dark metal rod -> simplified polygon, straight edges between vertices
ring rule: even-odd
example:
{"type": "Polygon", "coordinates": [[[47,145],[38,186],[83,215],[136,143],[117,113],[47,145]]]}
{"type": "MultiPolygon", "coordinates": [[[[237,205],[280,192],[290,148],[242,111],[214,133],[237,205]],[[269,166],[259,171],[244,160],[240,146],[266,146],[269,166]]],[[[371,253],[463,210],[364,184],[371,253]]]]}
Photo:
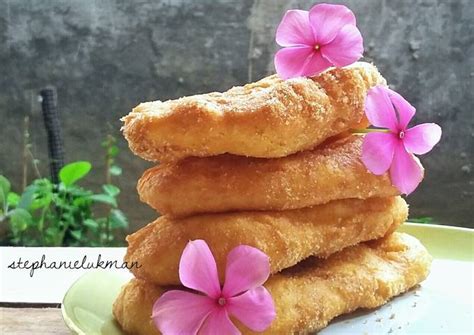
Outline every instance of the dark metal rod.
{"type": "Polygon", "coordinates": [[[60,170],[64,165],[64,149],[61,128],[57,106],[57,101],[55,91],[53,88],[47,88],[40,91],[40,94],[42,98],[42,110],[45,128],[47,133],[48,143],[48,148],[50,163],[50,169],[52,182],[56,184],[59,182],[58,175],[60,170]]]}

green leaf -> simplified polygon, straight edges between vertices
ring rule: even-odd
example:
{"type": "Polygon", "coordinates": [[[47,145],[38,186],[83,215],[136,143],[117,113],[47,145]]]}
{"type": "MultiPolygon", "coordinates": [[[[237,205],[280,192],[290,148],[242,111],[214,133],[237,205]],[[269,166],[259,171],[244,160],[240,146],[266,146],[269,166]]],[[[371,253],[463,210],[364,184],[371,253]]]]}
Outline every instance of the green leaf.
{"type": "Polygon", "coordinates": [[[98,202],[107,204],[113,207],[117,207],[117,203],[115,198],[110,196],[111,195],[103,194],[95,194],[89,197],[95,202],[98,202]]]}
{"type": "MultiPolygon", "coordinates": [[[[22,196],[19,207],[32,210],[48,207],[53,200],[55,195],[52,182],[45,178],[41,179],[37,179],[30,185],[22,196]]],[[[63,183],[60,185],[64,187],[63,183]]]]}
{"type": "Polygon", "coordinates": [[[82,236],[82,231],[78,230],[72,230],[71,232],[70,230],[70,234],[74,239],[78,240],[81,240],[82,236]]]}
{"type": "Polygon", "coordinates": [[[105,184],[107,185],[103,185],[102,187],[105,193],[113,197],[115,197],[120,193],[120,189],[114,185],[110,184],[105,184]]]}
{"type": "Polygon", "coordinates": [[[87,197],[93,194],[94,193],[81,187],[77,185],[72,185],[71,187],[70,185],[66,191],[66,193],[67,193],[75,197],[87,197]]]}
{"type": "Polygon", "coordinates": [[[114,176],[118,176],[122,174],[122,168],[116,165],[112,165],[109,170],[110,174],[114,176]]]}
{"type": "Polygon", "coordinates": [[[91,219],[85,219],[87,220],[83,220],[85,221],[83,222],[86,227],[87,225],[87,227],[95,230],[96,229],[100,226],[99,225],[95,220],[91,219]]]}
{"type": "Polygon", "coordinates": [[[52,200],[52,195],[50,192],[49,194],[45,194],[35,198],[31,204],[31,209],[34,210],[47,207],[51,204],[52,200]]]}
{"type": "Polygon", "coordinates": [[[30,213],[26,210],[22,208],[17,208],[15,209],[9,213],[10,221],[11,221],[12,229],[17,232],[21,232],[27,229],[28,225],[30,225],[32,221],[32,217],[30,213]]]}
{"type": "Polygon", "coordinates": [[[8,192],[7,201],[8,205],[12,207],[17,207],[19,203],[20,199],[20,197],[17,193],[11,192],[9,194],[8,192]]]}
{"type": "Polygon", "coordinates": [[[0,175],[0,206],[4,206],[7,200],[7,196],[10,191],[11,187],[9,180],[2,175],[0,175]]]}
{"type": "Polygon", "coordinates": [[[9,180],[2,175],[0,175],[0,189],[2,190],[4,194],[8,194],[9,193],[11,188],[11,184],[10,184],[9,180]]]}
{"type": "Polygon", "coordinates": [[[113,145],[108,148],[108,155],[113,158],[117,156],[119,152],[119,148],[117,146],[113,145]]]}
{"type": "Polygon", "coordinates": [[[59,173],[59,178],[62,183],[67,186],[73,185],[73,184],[87,175],[91,169],[91,163],[86,161],[79,161],[68,164],[61,169],[59,173]]]}
{"type": "Polygon", "coordinates": [[[89,196],[81,196],[79,197],[74,199],[72,203],[75,207],[86,207],[90,205],[91,201],[91,200],[89,196]]]}
{"type": "Polygon", "coordinates": [[[37,185],[33,184],[29,186],[28,186],[23,193],[20,198],[18,205],[19,208],[28,209],[29,209],[34,199],[35,193],[37,189],[37,185]]]}
{"type": "Polygon", "coordinates": [[[110,228],[115,229],[119,228],[124,229],[128,227],[128,220],[122,211],[117,209],[113,209],[115,210],[111,210],[109,218],[110,222],[110,228]]]}

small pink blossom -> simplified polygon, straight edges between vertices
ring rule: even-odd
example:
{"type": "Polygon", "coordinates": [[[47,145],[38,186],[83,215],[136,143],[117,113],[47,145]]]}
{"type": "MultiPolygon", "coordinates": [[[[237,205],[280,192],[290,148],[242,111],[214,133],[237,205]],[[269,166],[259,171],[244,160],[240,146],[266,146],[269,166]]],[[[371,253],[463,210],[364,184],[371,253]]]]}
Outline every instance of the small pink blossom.
{"type": "Polygon", "coordinates": [[[425,123],[410,128],[406,128],[417,110],[399,94],[383,86],[379,85],[369,90],[365,104],[365,113],[370,123],[376,127],[387,128],[389,132],[372,132],[366,135],[362,147],[362,161],[371,172],[377,175],[381,175],[390,170],[391,183],[404,194],[409,194],[414,191],[423,178],[424,170],[419,160],[414,154],[421,155],[430,151],[440,140],[442,131],[439,125],[432,123],[425,123]]]}
{"type": "Polygon", "coordinates": [[[179,266],[179,274],[181,283],[186,287],[202,294],[179,290],[172,290],[163,294],[154,304],[152,317],[156,326],[163,334],[181,335],[204,334],[241,334],[228,316],[232,316],[254,331],[260,332],[266,329],[276,316],[274,304],[270,294],[262,285],[268,279],[270,272],[269,257],[259,250],[250,246],[242,245],[235,248],[228,253],[224,286],[220,287],[216,262],[206,242],[202,240],[195,240],[189,242],[183,252],[179,266]]]}
{"type": "Polygon", "coordinates": [[[276,41],[283,48],[276,53],[274,61],[277,73],[284,79],[302,76],[312,76],[318,74],[332,66],[341,67],[354,63],[362,57],[363,49],[363,40],[360,32],[356,26],[356,20],[353,12],[344,5],[319,4],[312,7],[309,12],[302,10],[288,10],[277,28],[276,41]]]}

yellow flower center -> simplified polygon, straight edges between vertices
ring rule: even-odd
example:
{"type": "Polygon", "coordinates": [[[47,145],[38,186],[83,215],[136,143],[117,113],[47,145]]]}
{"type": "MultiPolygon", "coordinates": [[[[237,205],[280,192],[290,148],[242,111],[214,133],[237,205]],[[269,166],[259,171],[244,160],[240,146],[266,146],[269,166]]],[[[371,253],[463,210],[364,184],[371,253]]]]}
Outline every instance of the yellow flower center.
{"type": "Polygon", "coordinates": [[[221,306],[224,306],[226,303],[226,299],[224,297],[220,297],[218,300],[218,304],[221,306]]]}
{"type": "Polygon", "coordinates": [[[317,52],[320,48],[320,45],[318,44],[317,43],[314,47],[314,48],[317,52]]]}

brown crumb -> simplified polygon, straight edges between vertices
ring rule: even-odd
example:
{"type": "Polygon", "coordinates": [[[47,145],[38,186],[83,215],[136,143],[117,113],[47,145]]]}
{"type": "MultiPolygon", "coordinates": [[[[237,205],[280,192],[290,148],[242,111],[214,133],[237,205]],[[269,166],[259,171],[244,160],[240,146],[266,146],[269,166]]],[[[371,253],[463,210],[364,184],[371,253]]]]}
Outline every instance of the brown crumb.
{"type": "Polygon", "coordinates": [[[383,321],[382,320],[382,318],[378,318],[374,321],[379,322],[383,321]]]}
{"type": "Polygon", "coordinates": [[[417,302],[414,302],[412,306],[412,307],[416,307],[417,306],[417,302]]]}
{"type": "Polygon", "coordinates": [[[395,313],[392,313],[389,318],[389,319],[393,320],[395,317],[395,313]]]}

